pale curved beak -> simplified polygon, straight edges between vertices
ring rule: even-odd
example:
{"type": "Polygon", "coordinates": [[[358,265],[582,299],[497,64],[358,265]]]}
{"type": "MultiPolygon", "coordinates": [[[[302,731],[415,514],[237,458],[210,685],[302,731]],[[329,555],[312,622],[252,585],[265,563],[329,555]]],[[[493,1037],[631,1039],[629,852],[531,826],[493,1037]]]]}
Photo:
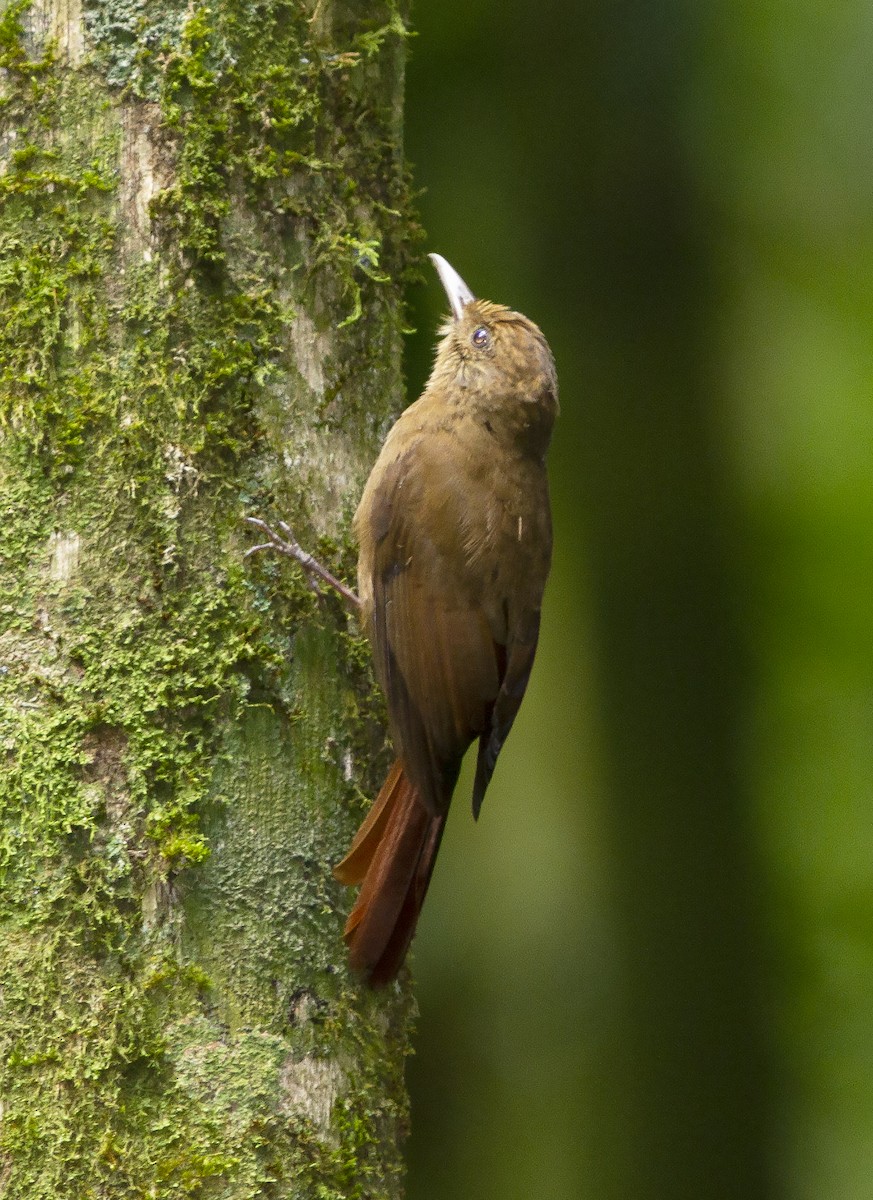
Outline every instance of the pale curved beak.
{"type": "Polygon", "coordinates": [[[455,320],[460,320],[466,305],[476,298],[463,280],[445,258],[438,254],[432,252],[429,257],[433,263],[441,281],[449,301],[455,320]]]}

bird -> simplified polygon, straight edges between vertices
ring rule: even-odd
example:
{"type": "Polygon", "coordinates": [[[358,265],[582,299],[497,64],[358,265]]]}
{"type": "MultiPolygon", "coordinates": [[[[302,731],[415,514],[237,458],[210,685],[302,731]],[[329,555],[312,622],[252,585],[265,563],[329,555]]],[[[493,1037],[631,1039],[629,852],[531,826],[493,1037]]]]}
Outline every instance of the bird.
{"type": "Polygon", "coordinates": [[[546,455],[559,405],[554,357],[542,332],[531,320],[508,307],[476,298],[454,268],[438,253],[431,256],[452,310],[440,330],[433,368],[421,397],[404,411],[389,432],[365,486],[352,526],[359,544],[358,587],[361,620],[373,651],[376,676],[385,694],[395,760],[380,791],[334,875],[340,883],[361,886],[344,931],[351,967],[376,988],[397,977],[415,933],[465,752],[479,740],[471,808],[477,819],[492,774],[525,692],[537,647],[542,599],[551,561],[552,535],[546,455]]]}
{"type": "Polygon", "coordinates": [[[530,319],[506,306],[476,298],[454,268],[439,253],[430,255],[451,307],[423,393],[392,425],[368,479],[352,523],[359,547],[357,595],[301,547],[283,521],[280,534],[259,518],[246,518],[269,538],[246,553],[273,548],[297,560],[316,588],[328,583],[358,616],[372,648],[376,678],[384,691],[395,758],[383,785],[333,876],[341,883],[361,887],[343,930],[351,968],[375,989],[393,981],[402,969],[424,902],[462,762],[469,747],[479,741],[471,807],[476,820],[499,755],[526,691],[537,646],[542,599],[551,561],[552,535],[546,456],[559,406],[555,361],[543,333],[530,319]]]}

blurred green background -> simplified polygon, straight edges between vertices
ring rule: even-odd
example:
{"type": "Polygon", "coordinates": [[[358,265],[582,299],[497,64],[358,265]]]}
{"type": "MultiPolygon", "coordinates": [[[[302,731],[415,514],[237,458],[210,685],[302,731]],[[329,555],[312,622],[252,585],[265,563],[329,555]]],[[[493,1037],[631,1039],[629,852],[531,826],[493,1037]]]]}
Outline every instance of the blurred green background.
{"type": "MultiPolygon", "coordinates": [[[[461,785],[414,951],[422,1018],[409,1075],[413,1097],[410,1200],[740,1198],[857,1200],[873,1196],[873,227],[873,7],[833,0],[493,3],[445,0],[417,6],[408,78],[407,153],[414,165],[429,248],[444,253],[478,294],[519,307],[543,327],[557,358],[563,406],[551,457],[557,547],[537,667],[477,826],[469,815],[469,784],[461,785]]],[[[443,300],[435,276],[410,296],[409,396],[424,384],[443,300]]]]}

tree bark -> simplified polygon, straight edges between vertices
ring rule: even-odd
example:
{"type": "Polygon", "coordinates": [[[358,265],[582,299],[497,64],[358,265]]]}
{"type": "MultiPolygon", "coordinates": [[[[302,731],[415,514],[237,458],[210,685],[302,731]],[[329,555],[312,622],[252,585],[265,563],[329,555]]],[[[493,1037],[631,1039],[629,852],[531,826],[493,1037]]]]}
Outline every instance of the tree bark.
{"type": "Polygon", "coordinates": [[[388,420],[401,408],[401,290],[414,231],[400,143],[406,14],[391,0],[358,6],[281,0],[142,0],[13,0],[0,19],[0,195],[0,502],[0,736],[5,757],[0,793],[0,1191],[8,1200],[71,1197],[394,1197],[401,1194],[400,1144],[408,1113],[402,1075],[413,1006],[407,983],[373,995],[348,975],[340,930],[350,899],[330,876],[385,766],[384,729],[365,644],[338,601],[315,597],[292,565],[263,554],[246,561],[246,514],[284,518],[347,579],[354,571],[348,521],[388,420]]]}

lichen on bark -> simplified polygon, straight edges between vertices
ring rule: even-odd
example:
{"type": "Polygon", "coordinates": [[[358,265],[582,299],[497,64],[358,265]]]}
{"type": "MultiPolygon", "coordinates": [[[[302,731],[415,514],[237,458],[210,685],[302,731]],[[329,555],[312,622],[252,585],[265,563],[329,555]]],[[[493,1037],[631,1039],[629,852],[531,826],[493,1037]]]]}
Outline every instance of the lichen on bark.
{"type": "Polygon", "coordinates": [[[405,15],[391,0],[360,6],[268,0],[213,0],[200,6],[141,0],[12,0],[0,18],[0,507],[0,737],[5,758],[0,788],[0,1190],[12,1200],[62,1196],[393,1197],[400,1193],[399,1141],[407,1118],[402,1069],[412,1011],[408,985],[374,997],[347,975],[339,932],[347,900],[329,875],[384,765],[382,714],[359,633],[332,600],[317,601],[288,566],[265,558],[244,563],[244,514],[281,514],[348,575],[354,567],[348,520],[381,434],[400,406],[400,295],[415,235],[400,141],[405,15]]]}

